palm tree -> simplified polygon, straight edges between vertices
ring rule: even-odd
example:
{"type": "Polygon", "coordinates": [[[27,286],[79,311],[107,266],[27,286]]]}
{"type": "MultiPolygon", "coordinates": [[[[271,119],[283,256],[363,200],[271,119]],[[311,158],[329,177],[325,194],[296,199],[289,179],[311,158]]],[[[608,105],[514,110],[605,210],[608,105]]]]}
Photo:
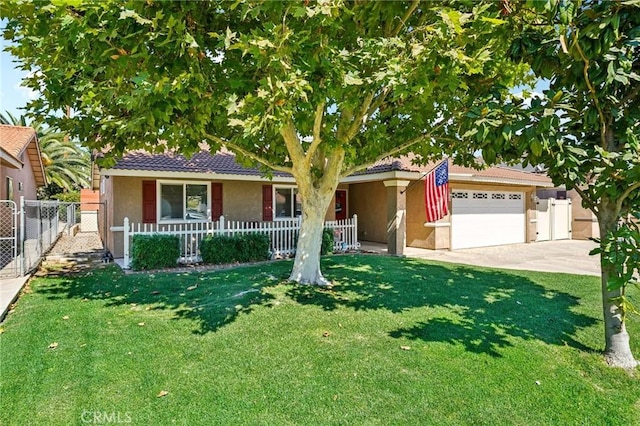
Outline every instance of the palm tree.
{"type": "Polygon", "coordinates": [[[90,160],[89,153],[84,149],[68,139],[65,134],[53,128],[45,127],[40,123],[35,122],[28,123],[24,116],[17,117],[8,112],[0,113],[0,124],[33,127],[36,131],[40,146],[43,164],[48,182],[54,184],[65,191],[74,191],[84,187],[89,187],[90,169],[90,160]]]}

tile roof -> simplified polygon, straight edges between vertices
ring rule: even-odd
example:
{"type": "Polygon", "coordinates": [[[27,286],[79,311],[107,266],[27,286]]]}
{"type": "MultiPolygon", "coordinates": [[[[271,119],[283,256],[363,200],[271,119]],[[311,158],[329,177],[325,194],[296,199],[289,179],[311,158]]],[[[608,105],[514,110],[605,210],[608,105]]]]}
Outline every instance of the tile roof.
{"type": "MultiPolygon", "coordinates": [[[[535,173],[503,166],[496,166],[478,170],[473,168],[456,165],[449,158],[449,172],[452,181],[456,180],[454,175],[468,175],[473,177],[491,179],[503,179],[521,181],[539,182],[542,184],[551,184],[551,179],[545,174],[535,173]]],[[[377,162],[365,170],[356,174],[365,175],[397,171],[410,172],[426,173],[434,169],[438,163],[433,162],[423,165],[415,165],[412,161],[415,157],[410,155],[394,158],[387,158],[377,162]]]]}
{"type": "MultiPolygon", "coordinates": [[[[235,155],[228,151],[220,151],[213,155],[204,149],[190,158],[174,153],[152,154],[142,151],[134,151],[127,154],[112,168],[118,170],[131,170],[177,172],[206,173],[252,176],[260,177],[263,175],[259,170],[245,167],[236,162],[235,155]]],[[[452,181],[465,180],[454,175],[465,175],[481,180],[504,180],[530,182],[538,182],[546,187],[552,182],[546,175],[533,173],[500,166],[492,167],[481,170],[454,165],[449,159],[449,171],[452,181]]],[[[361,176],[378,174],[397,171],[423,173],[430,171],[435,167],[436,163],[421,165],[412,164],[413,156],[404,156],[397,158],[389,158],[379,161],[365,170],[358,172],[353,176],[361,176]]],[[[274,176],[291,176],[288,174],[274,171],[274,176]]]]}
{"type": "Polygon", "coordinates": [[[6,153],[15,163],[19,164],[23,164],[22,155],[26,150],[28,159],[32,167],[36,186],[43,186],[47,184],[44,166],[42,160],[40,148],[38,143],[36,131],[30,127],[8,125],[0,124],[0,150],[6,153]]]}
{"type": "Polygon", "coordinates": [[[17,160],[20,161],[19,157],[31,141],[32,139],[36,137],[36,133],[34,129],[30,127],[8,125],[0,124],[0,147],[17,160]]]}
{"type": "MultiPolygon", "coordinates": [[[[112,168],[118,170],[134,170],[176,172],[209,173],[254,176],[259,177],[263,175],[258,169],[244,167],[237,162],[233,153],[224,151],[211,155],[209,151],[203,150],[189,158],[180,154],[172,153],[153,154],[142,151],[134,151],[128,153],[112,168]]],[[[289,174],[278,172],[272,172],[276,176],[290,176],[289,174]]]]}

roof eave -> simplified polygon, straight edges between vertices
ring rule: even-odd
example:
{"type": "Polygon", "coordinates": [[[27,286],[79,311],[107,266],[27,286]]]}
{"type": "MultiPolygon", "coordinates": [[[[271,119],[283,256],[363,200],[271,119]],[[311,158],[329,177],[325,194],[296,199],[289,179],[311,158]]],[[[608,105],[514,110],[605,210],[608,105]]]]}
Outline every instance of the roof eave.
{"type": "Polygon", "coordinates": [[[221,180],[246,181],[263,182],[266,180],[277,183],[295,183],[293,176],[274,176],[270,179],[259,175],[250,175],[226,173],[206,172],[163,171],[149,170],[125,169],[101,169],[99,173],[102,176],[140,177],[167,179],[178,179],[221,180]]]}
{"type": "Polygon", "coordinates": [[[23,166],[23,162],[18,159],[2,148],[0,148],[0,163],[14,169],[21,169],[23,166]]]}

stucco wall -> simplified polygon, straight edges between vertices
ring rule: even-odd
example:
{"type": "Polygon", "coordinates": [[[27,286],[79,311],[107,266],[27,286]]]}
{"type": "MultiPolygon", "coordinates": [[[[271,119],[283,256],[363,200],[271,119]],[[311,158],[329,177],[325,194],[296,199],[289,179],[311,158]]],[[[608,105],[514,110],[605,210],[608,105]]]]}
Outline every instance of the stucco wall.
{"type": "MultiPolygon", "coordinates": [[[[424,197],[424,182],[420,181],[411,185],[407,190],[407,210],[406,233],[407,233],[406,244],[408,247],[412,247],[432,249],[448,249],[450,245],[450,228],[447,226],[425,226],[426,215],[424,197]]],[[[450,222],[450,216],[448,215],[436,222],[441,224],[450,222]]],[[[449,200],[449,209],[451,209],[451,205],[449,200]]]]}
{"type": "Polygon", "coordinates": [[[348,201],[349,207],[349,216],[358,215],[358,239],[362,241],[367,241],[383,243],[387,243],[387,235],[386,231],[387,225],[386,211],[387,207],[386,202],[386,189],[382,181],[377,182],[361,183],[349,185],[348,201]]]}
{"type": "Polygon", "coordinates": [[[37,187],[35,181],[33,169],[26,151],[24,151],[20,159],[24,164],[21,169],[15,169],[4,166],[0,166],[0,199],[4,200],[8,199],[7,188],[7,177],[11,178],[13,182],[13,196],[12,200],[18,204],[21,196],[24,196],[25,200],[37,200],[37,187]],[[22,181],[22,190],[19,189],[22,181]]]}
{"type": "MultiPolygon", "coordinates": [[[[350,185],[349,199],[352,212],[358,214],[358,239],[365,241],[387,243],[386,193],[383,182],[372,182],[370,183],[354,184],[350,185]]],[[[450,245],[450,228],[446,226],[425,226],[424,185],[421,181],[414,184],[407,189],[406,236],[406,246],[433,249],[448,249],[450,245]]],[[[535,205],[531,198],[535,188],[531,187],[507,185],[451,182],[450,186],[451,190],[471,190],[524,192],[526,213],[524,218],[526,233],[525,238],[527,242],[535,241],[536,236],[535,211],[535,205]]],[[[445,224],[451,221],[449,215],[438,221],[439,224],[445,224]]]]}
{"type": "MultiPolygon", "coordinates": [[[[104,180],[105,194],[101,195],[101,201],[107,201],[107,215],[108,229],[112,226],[123,226],[125,216],[129,218],[130,223],[142,223],[142,182],[146,180],[156,180],[152,177],[132,177],[113,176],[104,180]]],[[[218,181],[214,180],[211,182],[222,182],[223,188],[223,216],[230,221],[262,221],[262,185],[272,185],[271,182],[225,181],[218,181]]],[[[124,244],[123,232],[108,232],[107,243],[109,249],[115,257],[122,257],[124,244]]],[[[333,199],[326,215],[326,220],[333,220],[335,216],[334,205],[335,201],[333,199]]],[[[347,186],[341,186],[340,189],[347,189],[347,186]]]]}
{"type": "Polygon", "coordinates": [[[590,210],[583,207],[582,204],[582,199],[578,193],[574,190],[567,191],[567,197],[571,199],[572,203],[572,238],[574,239],[585,240],[591,238],[600,238],[599,225],[596,217],[590,210]]]}

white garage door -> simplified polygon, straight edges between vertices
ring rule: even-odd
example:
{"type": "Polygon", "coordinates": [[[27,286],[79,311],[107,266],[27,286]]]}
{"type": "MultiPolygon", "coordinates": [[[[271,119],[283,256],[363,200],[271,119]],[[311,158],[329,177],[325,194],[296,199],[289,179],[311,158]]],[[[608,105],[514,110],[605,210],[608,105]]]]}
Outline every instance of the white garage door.
{"type": "Polygon", "coordinates": [[[524,193],[518,192],[470,191],[455,190],[452,193],[452,221],[451,225],[452,239],[452,249],[456,249],[489,246],[526,242],[526,226],[524,193]]]}

